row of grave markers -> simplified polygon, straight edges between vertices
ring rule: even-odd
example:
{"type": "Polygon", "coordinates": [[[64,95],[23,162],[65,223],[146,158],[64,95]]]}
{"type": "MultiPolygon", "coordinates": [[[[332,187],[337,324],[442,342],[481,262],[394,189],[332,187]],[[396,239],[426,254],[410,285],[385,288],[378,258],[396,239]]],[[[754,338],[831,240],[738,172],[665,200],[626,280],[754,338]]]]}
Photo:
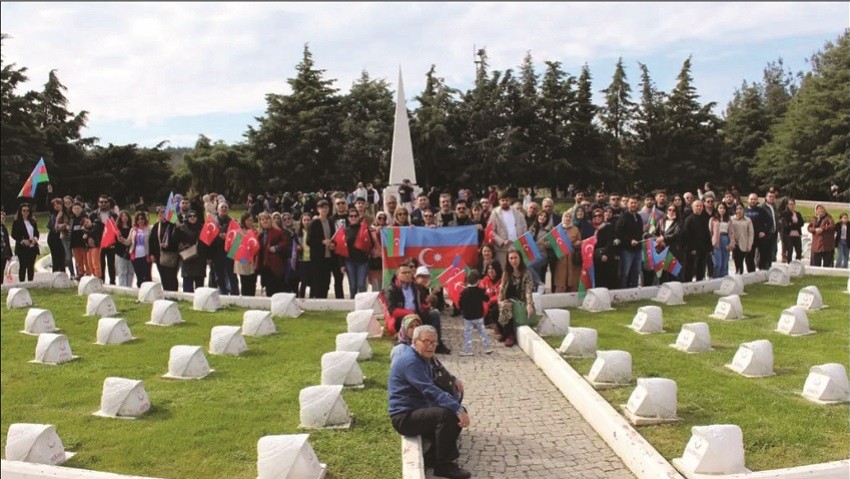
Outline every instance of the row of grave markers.
{"type": "MultiPolygon", "coordinates": [[[[598,333],[593,328],[570,327],[570,312],[562,309],[545,310],[539,326],[549,334],[566,334],[557,352],[566,357],[579,358],[597,357],[585,378],[596,390],[630,385],[632,380],[632,357],[628,351],[597,351],[598,333]]],[[[737,425],[693,426],[692,435],[681,458],[674,459],[673,463],[680,470],[698,474],[730,474],[747,472],[744,461],[743,433],[737,425]]],[[[621,405],[623,415],[634,425],[638,426],[677,421],[677,383],[669,378],[637,378],[637,385],[625,405],[621,405]]],[[[850,402],[850,384],[845,367],[837,362],[811,366],[801,394],[807,399],[821,405],[850,402]]],[[[816,333],[809,328],[807,311],[827,308],[817,287],[808,285],[799,291],[796,305],[782,311],[775,331],[789,336],[802,336],[816,333]]],[[[772,344],[766,339],[741,344],[728,368],[745,377],[755,378],[774,375],[772,344]]],[[[712,318],[727,321],[744,319],[740,295],[744,294],[742,277],[733,275],[725,277],[716,293],[724,296],[719,299],[712,318]]],[[[704,322],[684,323],[675,343],[669,346],[688,353],[698,353],[712,350],[708,324],[704,322]]],[[[656,306],[639,307],[629,327],[639,334],[664,333],[661,307],[656,306]]],[[[612,310],[609,290],[595,287],[589,291],[580,308],[593,312],[612,310]]],[[[684,304],[682,283],[671,282],[663,284],[654,300],[670,305],[684,304]]],[[[780,265],[770,271],[768,284],[788,286],[789,267],[780,265]]],[[[845,292],[850,294],[850,277],[845,292]]]]}
{"type": "MultiPolygon", "coordinates": [[[[322,355],[321,385],[305,388],[299,393],[301,428],[349,428],[352,417],[341,395],[342,387],[363,387],[363,375],[357,362],[371,359],[372,353],[367,337],[382,337],[383,331],[375,319],[378,310],[377,293],[358,295],[356,305],[362,308],[349,313],[347,319],[348,332],[339,334],[336,339],[336,350],[322,355]]],[[[280,472],[288,470],[289,477],[323,477],[325,469],[307,442],[308,434],[265,436],[258,441],[258,469],[260,478],[282,477],[280,472]]],[[[243,326],[216,326],[211,329],[209,353],[221,355],[238,355],[247,350],[243,335],[264,336],[277,332],[271,314],[294,317],[301,314],[292,294],[282,293],[272,298],[272,311],[248,310],[243,314],[243,326]]],[[[7,438],[6,459],[54,465],[64,462],[75,454],[64,450],[54,425],[18,423],[10,426],[7,438]]],[[[87,295],[86,316],[100,316],[96,344],[120,344],[134,339],[125,319],[113,317],[117,312],[114,301],[104,290],[98,278],[86,276],[77,289],[80,295],[87,295]]],[[[141,380],[113,377],[104,380],[100,409],[93,415],[112,418],[135,419],[150,410],[150,399],[141,380]]],[[[51,311],[31,307],[26,316],[23,333],[38,336],[35,362],[57,365],[74,359],[67,336],[58,333],[51,311]]],[[[171,348],[167,373],[162,377],[172,379],[201,379],[212,373],[201,346],[177,345],[171,348]]],[[[160,283],[144,283],[139,291],[139,302],[153,302],[150,325],[169,327],[183,322],[175,302],[162,299],[164,295],[160,283]]],[[[200,287],[193,299],[193,309],[205,311],[217,311],[221,306],[218,290],[200,287]]],[[[7,308],[24,308],[32,305],[32,299],[25,288],[11,288],[7,298],[7,308]]]]}

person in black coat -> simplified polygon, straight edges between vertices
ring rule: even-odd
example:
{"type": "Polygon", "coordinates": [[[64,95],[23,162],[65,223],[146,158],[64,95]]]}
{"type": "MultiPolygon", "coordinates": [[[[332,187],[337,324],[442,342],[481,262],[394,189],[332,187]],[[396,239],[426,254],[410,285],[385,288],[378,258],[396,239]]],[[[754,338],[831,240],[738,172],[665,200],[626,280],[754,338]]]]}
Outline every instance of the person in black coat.
{"type": "Polygon", "coordinates": [[[2,261],[3,271],[0,275],[0,285],[5,281],[5,269],[13,254],[11,247],[10,236],[5,224],[6,220],[6,215],[4,210],[0,209],[0,261],[2,261]]]}
{"type": "Polygon", "coordinates": [[[203,225],[198,216],[196,210],[189,210],[185,216],[185,222],[175,229],[173,238],[178,243],[178,250],[183,254],[188,254],[187,251],[194,247],[195,255],[181,259],[181,275],[183,279],[183,291],[191,293],[195,291],[195,288],[203,286],[206,274],[207,260],[207,244],[198,241],[203,225]]]}
{"type": "MultiPolygon", "coordinates": [[[[637,288],[641,269],[641,260],[643,229],[643,220],[637,212],[638,198],[635,196],[628,199],[628,211],[623,212],[617,221],[615,227],[615,238],[619,240],[620,254],[620,288],[637,288]]],[[[612,215],[614,210],[610,210],[612,215]]]]}
{"type": "Polygon", "coordinates": [[[25,202],[19,205],[18,210],[12,224],[11,238],[16,242],[14,254],[19,258],[19,281],[32,281],[34,276],[34,267],[35,261],[39,253],[39,248],[38,243],[39,233],[36,221],[31,214],[31,209],[29,204],[25,202]]]}
{"type": "Polygon", "coordinates": [[[685,250],[687,253],[687,258],[682,279],[685,282],[691,282],[695,276],[697,281],[705,279],[706,269],[706,263],[708,256],[712,249],[711,235],[707,223],[703,220],[704,208],[702,200],[695,200],[692,205],[692,209],[693,213],[686,218],[683,227],[683,242],[685,250]]]}
{"type": "Polygon", "coordinates": [[[179,264],[178,243],[174,238],[174,225],[165,219],[165,209],[162,207],[157,207],[157,214],[158,222],[152,226],[149,240],[150,254],[153,258],[159,274],[163,289],[167,291],[177,291],[178,287],[177,274],[179,264]]]}
{"type": "MultiPolygon", "coordinates": [[[[660,248],[668,247],[670,252],[684,269],[687,256],[683,241],[684,232],[683,227],[683,223],[679,217],[679,212],[676,206],[672,204],[667,206],[665,217],[661,221],[657,230],[658,237],[657,244],[660,248]]],[[[678,276],[663,270],[659,283],[674,281],[678,281],[682,275],[681,270],[678,276]]]]}
{"type": "Polygon", "coordinates": [[[338,261],[333,254],[335,246],[331,239],[335,232],[335,223],[329,216],[330,206],[327,200],[322,199],[316,205],[319,214],[310,225],[307,241],[310,251],[310,261],[312,268],[312,283],[310,287],[310,298],[327,299],[332,270],[337,269],[338,261]]]}
{"type": "Polygon", "coordinates": [[[608,218],[606,221],[604,210],[596,208],[592,213],[592,223],[597,229],[595,233],[597,240],[594,252],[595,286],[611,289],[615,289],[619,287],[619,283],[617,270],[619,251],[615,239],[615,226],[609,221],[613,212],[609,210],[607,214],[608,218]]]}

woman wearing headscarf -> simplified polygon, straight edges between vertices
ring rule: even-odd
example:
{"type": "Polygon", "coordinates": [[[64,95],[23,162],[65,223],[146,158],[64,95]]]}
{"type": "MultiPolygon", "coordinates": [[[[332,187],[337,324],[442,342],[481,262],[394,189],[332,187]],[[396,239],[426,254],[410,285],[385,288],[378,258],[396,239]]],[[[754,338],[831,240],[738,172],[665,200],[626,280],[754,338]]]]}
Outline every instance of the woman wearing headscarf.
{"type": "Polygon", "coordinates": [[[32,281],[34,276],[34,264],[39,252],[39,248],[38,243],[39,233],[36,221],[31,214],[31,209],[29,204],[25,202],[19,205],[17,212],[12,224],[11,236],[15,241],[15,254],[19,260],[19,281],[32,281]]]}
{"type": "Polygon", "coordinates": [[[572,221],[572,213],[568,210],[563,214],[561,224],[563,225],[566,232],[567,239],[573,247],[573,252],[559,259],[556,264],[554,283],[556,288],[556,292],[573,292],[577,291],[581,270],[582,259],[581,254],[581,233],[579,229],[572,221]]]}
{"type": "Polygon", "coordinates": [[[155,264],[156,264],[162,286],[165,291],[177,291],[178,287],[177,273],[179,264],[178,243],[173,239],[174,231],[174,225],[165,219],[165,208],[161,207],[156,207],[157,223],[151,227],[149,242],[149,253],[152,257],[155,264]]]}

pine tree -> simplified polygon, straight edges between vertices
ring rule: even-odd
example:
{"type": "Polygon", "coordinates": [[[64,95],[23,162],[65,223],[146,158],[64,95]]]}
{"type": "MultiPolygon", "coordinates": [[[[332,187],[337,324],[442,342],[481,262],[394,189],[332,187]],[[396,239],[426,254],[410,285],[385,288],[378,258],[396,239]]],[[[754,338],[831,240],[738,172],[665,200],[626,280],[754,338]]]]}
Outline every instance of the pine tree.
{"type": "Polygon", "coordinates": [[[363,71],[359,79],[355,81],[347,95],[342,98],[341,104],[344,117],[341,126],[343,141],[342,154],[329,173],[331,184],[342,186],[358,181],[380,183],[389,175],[389,161],[392,144],[392,129],[387,126],[392,125],[395,105],[387,81],[371,79],[367,71],[363,71]]]}
{"type": "Polygon", "coordinates": [[[442,174],[451,165],[456,163],[452,146],[452,136],[449,132],[450,121],[455,118],[458,105],[457,100],[458,91],[446,85],[445,79],[436,75],[436,65],[432,65],[426,75],[426,81],[423,93],[415,98],[420,106],[415,112],[411,125],[411,132],[414,149],[418,180],[421,185],[432,186],[445,185],[448,179],[442,174]]]}

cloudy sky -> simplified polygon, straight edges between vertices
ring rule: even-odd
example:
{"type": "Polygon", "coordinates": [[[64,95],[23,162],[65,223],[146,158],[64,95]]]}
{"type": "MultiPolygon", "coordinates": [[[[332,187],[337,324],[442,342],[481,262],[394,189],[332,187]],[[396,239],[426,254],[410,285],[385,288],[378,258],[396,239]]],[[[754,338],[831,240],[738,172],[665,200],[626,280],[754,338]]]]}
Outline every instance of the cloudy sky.
{"type": "Polygon", "coordinates": [[[264,113],[266,93],[288,93],[287,78],[292,78],[308,43],[316,65],[344,93],[363,70],[396,88],[398,68],[402,67],[409,108],[417,106],[410,99],[420,93],[431,63],[451,86],[467,91],[474,76],[474,49],[486,47],[493,70],[516,68],[530,51],[540,74],[544,69],[543,61],[560,61],[567,72],[577,75],[585,62],[589,65],[596,93],[609,84],[616,61],[622,56],[633,91],[638,92],[638,61],[646,64],[658,88],[669,92],[684,60],[691,54],[694,82],[703,102],[717,101],[719,115],[742,80],[758,81],[765,64],[781,57],[792,71],[809,70],[805,60],[849,26],[849,3],[456,3],[51,3],[1,2],[0,8],[2,32],[11,36],[3,44],[3,62],[29,68],[26,89],[40,89],[53,68],[66,88],[71,111],[89,110],[89,123],[84,135],[99,137],[101,145],[135,143],[147,147],[168,139],[172,146],[192,146],[200,134],[230,143],[241,141],[248,125],[264,113]]]}

